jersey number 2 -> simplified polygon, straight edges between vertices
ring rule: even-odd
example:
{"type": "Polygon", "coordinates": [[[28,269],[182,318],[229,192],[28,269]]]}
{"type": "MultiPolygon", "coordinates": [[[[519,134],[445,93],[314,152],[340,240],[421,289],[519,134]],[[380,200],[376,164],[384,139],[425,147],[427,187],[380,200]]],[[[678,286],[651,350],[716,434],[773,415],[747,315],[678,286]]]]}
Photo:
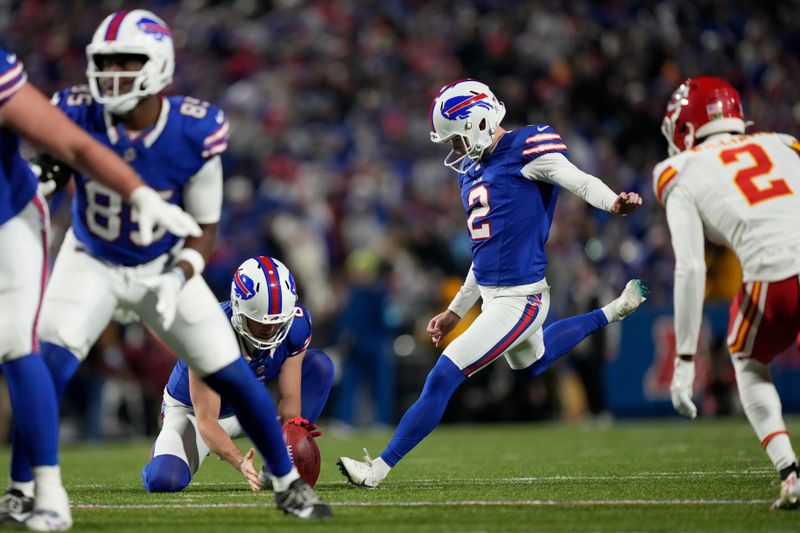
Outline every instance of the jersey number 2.
{"type": "Polygon", "coordinates": [[[468,206],[472,209],[467,221],[468,229],[471,235],[471,240],[485,240],[491,238],[491,223],[487,221],[481,222],[488,214],[490,210],[489,197],[488,190],[485,185],[481,185],[469,191],[468,200],[468,206]]]}
{"type": "Polygon", "coordinates": [[[751,206],[766,200],[777,197],[792,194],[791,190],[785,180],[780,178],[771,180],[766,188],[759,188],[754,180],[769,173],[774,166],[772,161],[762,147],[756,144],[748,144],[740,147],[723,150],[719,155],[724,165],[738,162],[741,154],[748,153],[753,160],[755,164],[739,170],[734,177],[734,181],[741,192],[751,206]]]}

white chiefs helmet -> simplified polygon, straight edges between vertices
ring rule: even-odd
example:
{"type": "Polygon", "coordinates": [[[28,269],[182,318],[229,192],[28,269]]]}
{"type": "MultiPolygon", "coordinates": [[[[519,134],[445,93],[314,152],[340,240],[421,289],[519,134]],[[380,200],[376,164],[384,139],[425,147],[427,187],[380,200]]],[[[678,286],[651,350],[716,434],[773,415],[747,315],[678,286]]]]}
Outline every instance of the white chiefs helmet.
{"type": "Polygon", "coordinates": [[[491,144],[497,128],[505,114],[505,105],[499,101],[486,84],[473,79],[466,79],[453,82],[443,87],[434,99],[430,109],[430,115],[432,130],[430,134],[431,140],[436,143],[450,142],[456,136],[460,137],[466,150],[466,154],[460,154],[452,149],[444,161],[445,166],[461,172],[466,172],[479,161],[485,151],[491,144]],[[466,157],[470,161],[461,164],[466,157]]]}
{"type": "Polygon", "coordinates": [[[285,265],[276,259],[266,256],[258,256],[248,259],[239,266],[233,277],[231,288],[231,301],[232,313],[231,322],[238,334],[245,338],[252,347],[262,350],[276,348],[287,336],[294,318],[297,295],[293,276],[285,265]],[[258,337],[249,329],[245,318],[266,325],[277,326],[275,333],[266,339],[258,337]]]}
{"type": "Polygon", "coordinates": [[[118,11],[106,17],[97,29],[90,44],[86,48],[88,64],[86,73],[93,98],[113,114],[125,114],[134,108],[140,100],[147,96],[158,94],[172,82],[175,64],[172,32],[163,20],[150,11],[139,9],[129,11],[118,11]],[[98,63],[99,55],[131,54],[145,56],[146,60],[140,71],[122,72],[102,72],[98,63]],[[129,91],[120,94],[120,78],[132,78],[133,84],[129,91]],[[100,80],[113,79],[113,86],[107,90],[100,80]]]}

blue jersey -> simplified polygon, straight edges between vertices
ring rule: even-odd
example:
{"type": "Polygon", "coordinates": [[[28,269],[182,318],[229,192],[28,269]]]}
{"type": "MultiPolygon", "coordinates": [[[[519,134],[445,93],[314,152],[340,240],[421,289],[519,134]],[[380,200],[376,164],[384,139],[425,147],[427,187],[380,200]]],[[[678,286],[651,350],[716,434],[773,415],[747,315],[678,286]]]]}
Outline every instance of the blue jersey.
{"type": "Polygon", "coordinates": [[[542,280],[547,262],[545,249],[556,203],[558,188],[553,185],[524,177],[521,169],[530,162],[546,153],[561,153],[568,156],[566,147],[552,127],[539,125],[508,132],[502,136],[493,150],[465,173],[459,173],[462,202],[468,218],[467,225],[472,247],[474,273],[479,286],[512,286],[528,284],[542,280]]]}
{"type": "MultiPolygon", "coordinates": [[[[227,146],[228,124],[223,112],[216,107],[192,98],[177,96],[162,99],[162,110],[156,124],[132,138],[121,123],[114,123],[112,116],[93,100],[87,86],[77,86],[57,93],[53,100],[72,120],[97,140],[110,148],[133,167],[148,185],[159,192],[170,203],[183,206],[183,190],[189,180],[214,156],[223,153],[227,146]]],[[[76,192],[72,208],[72,225],[76,237],[92,255],[109,262],[127,266],[137,265],[150,261],[167,252],[178,242],[179,238],[160,229],[156,232],[152,244],[145,247],[140,245],[136,216],[127,202],[123,202],[120,195],[86,176],[78,175],[76,179],[76,192]]]]}
{"type": "MultiPolygon", "coordinates": [[[[0,126],[0,226],[18,214],[31,200],[35,194],[37,186],[36,178],[28,165],[19,153],[19,138],[13,131],[0,126]]],[[[18,61],[16,55],[0,47],[0,106],[4,105],[11,98],[23,87],[27,79],[22,63],[18,61]]]]}
{"type": "MultiPolygon", "coordinates": [[[[311,340],[311,330],[312,326],[310,314],[304,306],[298,304],[295,308],[295,316],[288,334],[282,343],[270,355],[270,350],[263,350],[255,352],[247,361],[250,367],[260,382],[267,383],[277,378],[284,363],[288,358],[299,354],[308,348],[311,340]]],[[[170,376],[167,386],[168,393],[174,398],[187,405],[192,406],[189,387],[188,368],[184,360],[178,360],[170,376]]],[[[222,399],[220,418],[234,414],[233,408],[222,399]]],[[[231,302],[226,301],[219,304],[230,320],[232,315],[231,302]]]]}

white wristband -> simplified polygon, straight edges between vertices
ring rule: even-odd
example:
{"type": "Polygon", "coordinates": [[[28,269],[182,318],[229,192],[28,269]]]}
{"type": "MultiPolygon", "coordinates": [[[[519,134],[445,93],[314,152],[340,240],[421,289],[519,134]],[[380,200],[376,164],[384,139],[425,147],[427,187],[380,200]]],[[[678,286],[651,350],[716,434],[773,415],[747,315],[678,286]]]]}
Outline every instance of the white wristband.
{"type": "Polygon", "coordinates": [[[205,260],[200,252],[193,248],[182,248],[176,256],[174,263],[176,264],[180,261],[184,261],[188,263],[192,266],[193,276],[199,275],[203,272],[205,265],[205,260]]]}

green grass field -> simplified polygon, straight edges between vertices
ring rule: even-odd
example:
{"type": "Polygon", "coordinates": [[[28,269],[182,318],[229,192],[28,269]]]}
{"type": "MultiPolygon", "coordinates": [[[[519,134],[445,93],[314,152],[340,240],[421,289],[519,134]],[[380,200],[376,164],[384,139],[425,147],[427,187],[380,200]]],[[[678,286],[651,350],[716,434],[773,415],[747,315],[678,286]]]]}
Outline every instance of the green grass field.
{"type": "MultiPolygon", "coordinates": [[[[770,512],[769,505],[780,489],[777,477],[745,419],[688,423],[680,421],[619,422],[607,428],[553,424],[486,426],[446,426],[438,429],[403,461],[379,489],[369,491],[347,486],[334,463],[339,455],[360,456],[364,446],[377,456],[389,438],[388,434],[325,435],[319,442],[324,462],[317,491],[334,506],[335,520],[323,523],[306,523],[283,515],[272,506],[272,493],[251,493],[230,466],[211,456],[186,491],[172,495],[149,495],[140,486],[140,469],[148,457],[150,442],[65,447],[62,453],[64,478],[72,500],[76,531],[194,531],[198,532],[231,531],[422,532],[591,531],[795,531],[800,530],[800,512],[770,512]]],[[[0,459],[7,463],[8,450],[1,450],[0,459]]],[[[800,425],[800,419],[791,419],[790,428],[800,425]]]]}

